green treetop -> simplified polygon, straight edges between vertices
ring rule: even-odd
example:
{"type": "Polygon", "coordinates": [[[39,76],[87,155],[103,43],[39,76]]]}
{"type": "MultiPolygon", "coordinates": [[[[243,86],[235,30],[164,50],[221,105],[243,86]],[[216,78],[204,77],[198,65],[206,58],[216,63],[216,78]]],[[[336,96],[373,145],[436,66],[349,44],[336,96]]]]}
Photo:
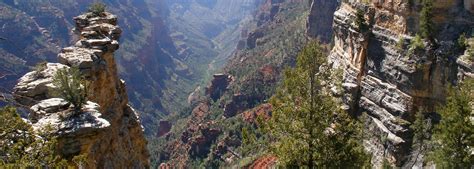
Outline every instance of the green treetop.
{"type": "Polygon", "coordinates": [[[64,99],[73,105],[76,112],[80,112],[82,105],[86,102],[87,98],[87,83],[83,78],[78,68],[72,68],[68,69],[62,69],[58,70],[53,80],[53,84],[57,87],[54,92],[60,97],[64,99]]]}
{"type": "Polygon", "coordinates": [[[472,118],[473,117],[472,104],[474,96],[474,80],[471,79],[466,81],[457,88],[451,87],[448,91],[447,104],[439,108],[439,112],[441,116],[441,121],[435,128],[433,135],[434,151],[429,155],[439,168],[471,168],[474,164],[474,157],[472,154],[472,149],[474,146],[474,126],[472,118]]]}
{"type": "Polygon", "coordinates": [[[423,0],[422,3],[422,8],[420,16],[420,34],[422,38],[432,41],[434,40],[434,36],[435,29],[433,19],[434,15],[433,14],[433,0],[423,0]]]}
{"type": "Polygon", "coordinates": [[[57,144],[56,138],[50,133],[51,127],[45,127],[44,131],[38,132],[33,131],[33,129],[30,124],[26,123],[17,113],[15,108],[11,107],[0,108],[0,167],[14,168],[41,167],[54,167],[65,166],[66,162],[57,155],[55,151],[57,144]]]}
{"type": "Polygon", "coordinates": [[[325,91],[326,85],[330,81],[331,73],[330,68],[323,66],[326,62],[326,57],[323,52],[325,50],[316,42],[311,42],[304,48],[298,56],[296,68],[286,70],[284,82],[276,94],[270,101],[274,107],[271,120],[268,123],[267,129],[270,136],[276,139],[276,143],[272,150],[278,156],[279,160],[283,165],[288,167],[303,166],[310,168],[326,168],[357,167],[365,165],[368,159],[362,147],[358,138],[360,130],[360,126],[338,107],[340,107],[329,94],[325,91]]]}

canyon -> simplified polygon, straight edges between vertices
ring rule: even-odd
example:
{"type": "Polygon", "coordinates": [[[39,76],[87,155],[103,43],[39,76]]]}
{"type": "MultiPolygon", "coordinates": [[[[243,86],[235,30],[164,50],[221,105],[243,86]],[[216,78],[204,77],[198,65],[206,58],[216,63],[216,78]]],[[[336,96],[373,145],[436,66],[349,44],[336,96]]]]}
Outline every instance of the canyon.
{"type": "Polygon", "coordinates": [[[341,89],[331,89],[331,94],[339,99],[343,110],[362,123],[364,136],[361,140],[366,151],[370,154],[372,167],[379,168],[384,165],[405,168],[421,168],[427,166],[426,152],[414,149],[414,132],[411,127],[415,120],[415,114],[420,111],[434,124],[439,122],[438,107],[446,102],[448,87],[474,77],[473,40],[474,30],[473,0],[434,0],[432,24],[435,31],[431,40],[421,39],[421,49],[414,45],[421,31],[423,4],[417,0],[168,0],[161,1],[143,0],[106,1],[108,11],[99,17],[89,13],[82,14],[90,0],[67,2],[26,2],[10,0],[0,3],[0,27],[0,83],[2,96],[10,96],[29,112],[23,117],[29,120],[35,130],[42,130],[51,123],[59,140],[58,151],[68,160],[85,153],[91,168],[269,168],[278,166],[278,158],[270,153],[270,146],[273,142],[260,127],[271,118],[274,106],[269,103],[284,79],[285,70],[296,65],[298,54],[308,42],[318,40],[326,51],[328,66],[342,74],[341,89]],[[71,103],[53,96],[53,78],[57,71],[77,67],[90,83],[89,95],[80,115],[71,116],[71,103]],[[467,47],[460,47],[459,38],[465,36],[467,47]],[[47,60],[40,69],[35,64],[47,60]]]}
{"type": "MultiPolygon", "coordinates": [[[[258,0],[232,0],[233,8],[229,8],[226,2],[210,1],[205,3],[197,0],[173,1],[132,0],[120,1],[105,1],[108,11],[118,16],[118,23],[123,31],[121,42],[121,48],[115,53],[119,76],[127,82],[128,95],[132,105],[142,112],[143,121],[147,134],[154,133],[158,128],[159,120],[168,115],[178,112],[187,105],[186,99],[188,95],[211,76],[214,71],[220,67],[235,47],[242,28],[246,21],[251,17],[251,13],[257,4],[258,0]]],[[[38,63],[46,61],[51,62],[56,60],[56,55],[62,48],[75,43],[73,30],[75,23],[70,19],[87,10],[93,0],[71,1],[24,1],[9,0],[0,2],[0,6],[2,14],[0,21],[1,28],[0,35],[0,92],[4,95],[9,95],[16,84],[17,79],[32,69],[38,63]]]]}

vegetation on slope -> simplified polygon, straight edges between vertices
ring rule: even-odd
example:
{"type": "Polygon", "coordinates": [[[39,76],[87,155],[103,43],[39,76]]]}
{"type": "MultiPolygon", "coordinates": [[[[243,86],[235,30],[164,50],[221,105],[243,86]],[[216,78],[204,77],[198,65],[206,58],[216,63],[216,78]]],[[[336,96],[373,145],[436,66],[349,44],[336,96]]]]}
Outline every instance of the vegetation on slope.
{"type": "MultiPolygon", "coordinates": [[[[205,166],[209,167],[222,166],[245,166],[267,151],[268,142],[265,135],[259,130],[255,124],[245,121],[240,113],[266,102],[274,93],[281,79],[281,71],[286,67],[290,67],[295,64],[296,56],[299,51],[306,42],[305,30],[306,12],[308,8],[305,3],[282,3],[280,12],[275,16],[273,20],[268,21],[261,25],[257,26],[255,21],[252,32],[265,32],[264,36],[258,39],[258,45],[254,48],[249,48],[238,50],[225,67],[223,73],[232,75],[234,80],[229,87],[224,93],[222,97],[215,101],[204,101],[204,103],[210,103],[210,110],[204,114],[204,117],[197,118],[191,113],[192,107],[180,113],[181,115],[168,119],[174,124],[172,130],[168,135],[161,137],[156,140],[150,140],[150,145],[153,165],[158,165],[163,162],[175,162],[177,157],[179,160],[186,161],[188,166],[205,166]],[[202,124],[209,122],[213,122],[212,128],[218,129],[222,131],[218,138],[214,141],[210,147],[209,154],[203,156],[191,157],[187,155],[187,150],[171,151],[166,147],[172,147],[181,141],[180,138],[184,132],[191,126],[197,125],[198,121],[202,124]],[[222,106],[233,102],[234,94],[239,94],[245,98],[238,102],[238,109],[235,116],[230,116],[224,117],[225,112],[222,106]],[[219,148],[218,143],[229,142],[229,140],[235,140],[240,144],[232,145],[225,145],[235,153],[239,154],[240,157],[229,162],[224,161],[225,158],[235,158],[234,154],[228,151],[223,154],[215,154],[219,148]],[[246,144],[241,144],[243,128],[246,128],[249,135],[255,135],[256,139],[246,144]],[[181,155],[178,157],[173,155],[181,155]]],[[[181,145],[182,148],[187,145],[181,145]]]]}
{"type": "Polygon", "coordinates": [[[285,71],[285,76],[283,84],[271,101],[274,107],[271,119],[269,122],[269,134],[276,142],[272,150],[278,156],[280,164],[289,168],[305,166],[309,168],[339,168],[343,167],[358,168],[369,165],[369,156],[366,155],[362,145],[362,127],[345,112],[342,111],[340,103],[335,102],[335,98],[330,95],[331,81],[341,80],[339,79],[334,79],[333,72],[326,64],[327,52],[316,42],[310,42],[302,51],[298,57],[296,67],[285,71]]]}
{"type": "Polygon", "coordinates": [[[4,166],[11,167],[52,167],[67,166],[67,162],[58,156],[55,151],[57,141],[55,137],[48,131],[35,132],[30,124],[26,122],[21,118],[13,107],[5,107],[0,109],[0,167],[4,166]]]}
{"type": "Polygon", "coordinates": [[[474,155],[472,155],[472,147],[474,144],[474,129],[472,109],[474,98],[474,80],[471,79],[464,82],[458,88],[451,87],[448,91],[448,96],[446,105],[442,106],[438,110],[441,116],[441,121],[435,128],[433,134],[433,151],[430,156],[433,161],[441,168],[471,168],[474,164],[474,155]]]}

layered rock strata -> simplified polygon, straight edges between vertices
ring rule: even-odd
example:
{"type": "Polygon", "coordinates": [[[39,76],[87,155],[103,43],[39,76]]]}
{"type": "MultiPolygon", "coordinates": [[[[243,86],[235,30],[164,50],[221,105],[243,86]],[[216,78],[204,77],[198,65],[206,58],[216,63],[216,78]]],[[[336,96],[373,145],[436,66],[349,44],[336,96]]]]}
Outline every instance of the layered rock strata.
{"type": "Polygon", "coordinates": [[[29,119],[36,130],[41,130],[47,126],[51,126],[59,139],[58,151],[65,158],[69,160],[73,157],[79,155],[87,155],[87,168],[148,168],[150,164],[142,127],[137,113],[129,104],[124,81],[119,79],[113,53],[120,47],[118,41],[122,32],[117,25],[117,16],[105,12],[98,16],[91,13],[87,13],[74,18],[76,25],[74,32],[78,35],[78,42],[73,46],[65,48],[58,55],[59,63],[48,63],[41,68],[27,74],[20,79],[14,90],[15,101],[30,108],[29,119]],[[53,83],[53,79],[59,69],[70,69],[72,67],[78,68],[89,84],[88,89],[87,103],[82,107],[81,112],[77,115],[71,112],[71,104],[62,99],[54,98],[53,91],[57,88],[53,83]]]}
{"type": "Polygon", "coordinates": [[[376,166],[380,166],[385,159],[396,166],[405,167],[420,166],[422,158],[414,158],[415,154],[411,148],[413,134],[410,128],[410,123],[413,122],[415,113],[419,111],[433,112],[436,105],[443,103],[446,97],[445,88],[450,84],[454,84],[466,77],[472,77],[472,61],[459,60],[465,51],[456,47],[457,37],[464,32],[469,36],[472,32],[473,15],[462,6],[462,0],[452,1],[435,1],[434,20],[437,32],[435,45],[424,41],[424,49],[411,49],[410,43],[419,30],[420,10],[422,6],[417,1],[401,0],[380,1],[376,0],[369,1],[349,0],[343,2],[334,15],[334,25],[333,25],[335,45],[328,59],[330,64],[336,69],[342,69],[344,73],[343,84],[345,109],[354,114],[367,114],[366,123],[366,133],[371,133],[364,142],[366,148],[373,154],[372,163],[376,166]],[[356,17],[357,13],[364,13],[363,19],[356,17]],[[367,24],[367,29],[361,28],[359,23],[367,24]]]}

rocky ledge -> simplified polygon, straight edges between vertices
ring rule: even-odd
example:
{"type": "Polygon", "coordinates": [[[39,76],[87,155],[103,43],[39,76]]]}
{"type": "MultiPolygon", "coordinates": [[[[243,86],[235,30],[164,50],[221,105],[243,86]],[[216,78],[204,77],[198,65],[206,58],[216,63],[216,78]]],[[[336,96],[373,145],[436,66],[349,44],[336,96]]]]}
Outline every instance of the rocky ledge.
{"type": "Polygon", "coordinates": [[[58,55],[59,63],[48,63],[40,66],[35,70],[23,76],[14,89],[13,95],[18,103],[26,107],[30,107],[28,118],[35,130],[42,130],[46,127],[51,128],[59,139],[58,151],[65,158],[70,160],[77,155],[87,155],[87,168],[149,168],[149,156],[146,147],[147,143],[143,134],[143,130],[137,112],[129,105],[124,82],[119,79],[113,53],[120,47],[118,41],[122,32],[117,25],[117,16],[104,12],[98,16],[88,12],[75,18],[76,26],[75,32],[79,39],[74,46],[65,48],[58,55]],[[88,90],[87,103],[80,109],[81,113],[74,113],[70,103],[60,98],[55,98],[51,92],[57,87],[53,84],[53,78],[58,70],[71,68],[76,67],[90,84],[88,90]]]}
{"type": "Polygon", "coordinates": [[[342,69],[344,73],[343,84],[345,109],[354,114],[367,114],[365,128],[370,134],[364,142],[365,147],[373,154],[372,164],[377,167],[381,166],[384,160],[398,167],[422,167],[422,159],[411,155],[415,154],[411,148],[413,133],[410,128],[410,123],[413,122],[415,113],[419,111],[433,112],[436,105],[443,103],[446,96],[445,88],[450,84],[454,84],[464,79],[472,76],[473,66],[472,62],[465,59],[465,52],[455,46],[457,39],[461,33],[472,34],[473,15],[460,5],[461,0],[451,1],[435,0],[435,25],[438,30],[436,45],[431,45],[427,42],[423,43],[427,46],[419,50],[410,50],[410,43],[419,29],[418,25],[420,18],[420,5],[418,1],[401,0],[391,1],[376,1],[349,0],[343,2],[334,15],[334,22],[333,26],[335,45],[328,59],[330,64],[336,69],[342,69]],[[362,22],[367,25],[367,29],[361,29],[356,22],[362,22]],[[357,18],[358,11],[364,12],[363,21],[357,18]]]}

